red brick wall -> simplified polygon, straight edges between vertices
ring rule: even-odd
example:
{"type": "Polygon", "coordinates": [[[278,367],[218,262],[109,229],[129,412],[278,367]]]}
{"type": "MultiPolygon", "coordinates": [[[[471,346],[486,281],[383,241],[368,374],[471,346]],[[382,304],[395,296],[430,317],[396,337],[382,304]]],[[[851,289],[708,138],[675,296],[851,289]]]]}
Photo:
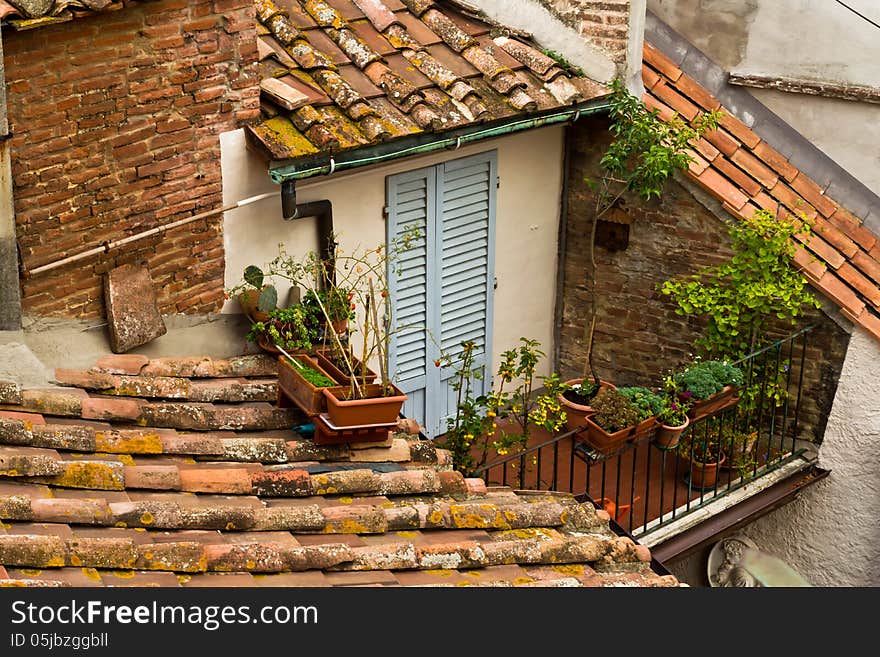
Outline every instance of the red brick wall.
{"type": "Polygon", "coordinates": [[[590,42],[606,51],[617,64],[625,64],[628,35],[630,0],[540,0],[540,2],[565,23],[588,38],[590,42]]]}
{"type": "MultiPolygon", "coordinates": [[[[254,13],[252,0],[163,0],[144,4],[131,3],[120,11],[91,15],[64,24],[20,32],[3,30],[12,154],[17,239],[26,270],[197,213],[222,207],[219,135],[259,116],[254,13]]],[[[216,311],[222,306],[224,263],[221,214],[22,280],[23,314],[89,318],[103,315],[101,274],[126,262],[145,262],[150,269],[163,313],[216,311]]]]}
{"type": "MultiPolygon", "coordinates": [[[[595,333],[594,360],[599,376],[621,385],[659,386],[665,374],[688,360],[696,339],[702,335],[702,323],[696,319],[675,315],[675,305],[655,288],[668,278],[695,273],[702,267],[723,261],[730,253],[726,225],[677,182],[669,181],[661,200],[634,204],[626,209],[632,220],[627,249],[616,251],[596,247],[598,320],[595,333]]],[[[599,177],[598,160],[608,144],[607,124],[603,118],[581,119],[572,131],[573,143],[569,186],[564,273],[562,325],[558,336],[560,352],[559,372],[566,378],[581,376],[586,350],[582,328],[589,315],[588,247],[595,199],[583,179],[599,177]]],[[[809,336],[801,406],[802,437],[821,441],[850,337],[822,312],[813,310],[802,323],[816,326],[809,336]]],[[[785,326],[778,334],[787,336],[793,330],[785,326]]]]}

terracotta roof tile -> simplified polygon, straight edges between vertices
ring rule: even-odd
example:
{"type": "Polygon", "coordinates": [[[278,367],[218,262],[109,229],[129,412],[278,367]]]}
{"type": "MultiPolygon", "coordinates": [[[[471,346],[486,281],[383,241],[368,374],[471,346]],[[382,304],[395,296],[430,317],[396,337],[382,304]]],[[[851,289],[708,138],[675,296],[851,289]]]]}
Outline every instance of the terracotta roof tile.
{"type": "Polygon", "coordinates": [[[760,137],[756,134],[737,118],[728,112],[723,111],[718,124],[723,127],[742,143],[750,149],[754,149],[760,141],[760,137]]]}
{"type": "Polygon", "coordinates": [[[742,145],[726,131],[722,128],[719,128],[705,133],[704,138],[718,148],[720,152],[729,157],[742,145]]]}
{"type": "Polygon", "coordinates": [[[851,260],[853,264],[870,277],[877,283],[880,284],[880,261],[875,257],[860,251],[853,256],[851,260]]]}
{"type": "Polygon", "coordinates": [[[268,0],[257,0],[257,15],[266,33],[261,51],[265,54],[263,73],[270,78],[260,99],[265,121],[246,128],[249,142],[272,160],[290,160],[323,152],[328,154],[404,137],[419,131],[437,132],[489,120],[497,120],[573,104],[608,93],[608,89],[589,80],[571,77],[549,58],[522,40],[508,39],[504,44],[527,60],[523,62],[489,37],[490,26],[458,14],[454,8],[430,2],[395,2],[379,0],[290,0],[275,4],[268,0]],[[300,114],[305,109],[320,118],[303,125],[300,114]],[[529,64],[537,68],[537,78],[525,73],[529,64]],[[302,98],[281,84],[288,85],[308,98],[302,98]]]}
{"type": "Polygon", "coordinates": [[[361,10],[369,21],[374,25],[376,30],[383,31],[398,21],[397,17],[391,9],[381,0],[353,0],[354,4],[361,10]]]}
{"type": "Polygon", "coordinates": [[[847,283],[856,290],[869,302],[876,308],[880,309],[880,288],[876,282],[870,280],[852,265],[846,262],[837,271],[838,275],[847,283]]]}
{"type": "Polygon", "coordinates": [[[778,180],[778,176],[769,168],[748,151],[744,147],[736,150],[730,158],[734,163],[760,183],[765,188],[772,189],[778,180]]]}
{"type": "Polygon", "coordinates": [[[660,75],[646,65],[643,65],[642,70],[642,75],[643,83],[647,91],[650,91],[661,79],[660,75]]]}
{"type": "Polygon", "coordinates": [[[788,162],[786,158],[770,146],[765,142],[761,140],[753,149],[755,156],[783,177],[786,181],[791,182],[798,174],[798,170],[788,162]]]}
{"type": "MultiPolygon", "coordinates": [[[[0,581],[31,585],[284,586],[446,585],[452,582],[499,586],[604,585],[619,577],[646,586],[661,581],[649,570],[650,551],[613,535],[605,515],[565,494],[519,492],[463,478],[430,442],[398,431],[389,440],[369,446],[350,445],[322,447],[289,430],[227,430],[186,433],[195,420],[173,410],[193,409],[191,401],[163,401],[168,428],[127,426],[84,419],[53,397],[53,389],[29,390],[20,390],[21,408],[37,400],[49,401],[49,411],[67,414],[43,426],[8,417],[0,421],[0,468],[14,464],[19,472],[0,478],[0,581]],[[116,454],[85,453],[106,444],[121,452],[116,454]],[[211,458],[220,451],[227,461],[195,461],[190,455],[211,458]],[[34,446],[49,441],[62,451],[34,446]],[[564,578],[555,570],[568,565],[564,578]],[[526,568],[547,568],[531,575],[526,568]],[[420,461],[410,468],[415,453],[420,461]]],[[[266,379],[267,370],[256,362],[201,359],[107,360],[89,371],[59,370],[59,378],[89,386],[124,383],[132,389],[162,393],[162,384],[183,392],[198,387],[229,392],[266,379]]],[[[212,405],[232,418],[250,402],[230,401],[212,405]]],[[[91,399],[83,389],[57,388],[59,399],[91,399]]],[[[141,410],[153,403],[149,398],[138,398],[141,410]]]]}
{"type": "Polygon", "coordinates": [[[720,109],[721,103],[716,99],[705,89],[691,77],[683,73],[680,78],[674,82],[676,89],[693,102],[705,110],[710,111],[714,111],[720,109]]]}
{"type": "Polygon", "coordinates": [[[664,81],[663,81],[654,86],[651,92],[668,106],[689,121],[694,119],[699,113],[700,109],[686,98],[677,92],[664,81]]]}
{"type": "Polygon", "coordinates": [[[812,282],[816,287],[834,301],[854,316],[858,317],[865,308],[864,302],[853,292],[851,288],[847,285],[830,270],[826,270],[824,274],[812,282]]]}
{"type": "Polygon", "coordinates": [[[717,198],[727,203],[736,209],[742,208],[748,201],[748,197],[728,180],[711,168],[706,168],[698,175],[690,174],[701,186],[717,198]]]}
{"type": "Polygon", "coordinates": [[[878,238],[869,230],[863,226],[857,217],[844,208],[838,207],[836,211],[829,217],[829,222],[833,224],[839,228],[849,237],[865,250],[870,251],[878,241],[878,238]]]}
{"type": "Polygon", "coordinates": [[[676,64],[658,49],[646,41],[643,48],[643,56],[645,61],[663,76],[672,82],[676,81],[681,77],[682,73],[676,64]]]}
{"type": "Polygon", "coordinates": [[[833,214],[837,208],[837,204],[824,195],[823,190],[813,181],[801,172],[792,180],[791,185],[799,194],[816,208],[823,216],[827,217],[833,214]]]}

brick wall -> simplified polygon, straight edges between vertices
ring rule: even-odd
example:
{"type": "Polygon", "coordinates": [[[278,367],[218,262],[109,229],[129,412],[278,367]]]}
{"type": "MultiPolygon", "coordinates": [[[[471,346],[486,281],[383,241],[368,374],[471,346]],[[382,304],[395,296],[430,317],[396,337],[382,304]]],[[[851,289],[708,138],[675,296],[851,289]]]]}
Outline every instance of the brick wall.
{"type": "MultiPolygon", "coordinates": [[[[80,18],[60,25],[20,32],[3,31],[13,168],[17,238],[23,263],[26,269],[201,212],[222,207],[219,135],[259,116],[254,13],[252,0],[162,0],[143,4],[130,3],[122,10],[80,18]]],[[[150,268],[163,313],[216,311],[222,306],[224,263],[221,214],[22,280],[23,314],[89,318],[103,315],[101,274],[122,263],[143,262],[150,268]]]]}
{"type": "Polygon", "coordinates": [[[625,64],[628,35],[630,0],[539,0],[539,2],[566,24],[588,38],[591,42],[605,50],[617,64],[625,64]]]}
{"type": "MultiPolygon", "coordinates": [[[[621,385],[657,386],[667,372],[690,359],[695,339],[702,335],[702,323],[697,319],[675,315],[673,303],[655,288],[670,277],[695,273],[699,268],[720,262],[730,254],[726,226],[674,180],[668,184],[661,200],[626,207],[632,220],[627,248],[618,252],[596,247],[598,320],[595,333],[594,360],[599,376],[621,385]]],[[[608,143],[607,125],[601,117],[578,121],[572,132],[573,145],[568,198],[569,208],[565,250],[562,324],[559,336],[560,356],[559,371],[566,379],[582,375],[585,352],[582,327],[589,316],[588,247],[595,199],[583,179],[598,177],[598,160],[608,143]]],[[[800,325],[815,324],[808,341],[801,414],[805,438],[821,440],[850,337],[822,312],[813,310],[800,325]]]]}

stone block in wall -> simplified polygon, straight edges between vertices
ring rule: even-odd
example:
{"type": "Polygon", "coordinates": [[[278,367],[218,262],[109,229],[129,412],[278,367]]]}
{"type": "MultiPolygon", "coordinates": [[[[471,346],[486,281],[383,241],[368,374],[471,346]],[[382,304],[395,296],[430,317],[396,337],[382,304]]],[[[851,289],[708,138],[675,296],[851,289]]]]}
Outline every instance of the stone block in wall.
{"type": "Polygon", "coordinates": [[[127,264],[116,268],[107,273],[104,278],[104,294],[111,349],[115,353],[123,353],[165,334],[167,330],[157,304],[157,298],[149,271],[145,266],[127,264]]]}

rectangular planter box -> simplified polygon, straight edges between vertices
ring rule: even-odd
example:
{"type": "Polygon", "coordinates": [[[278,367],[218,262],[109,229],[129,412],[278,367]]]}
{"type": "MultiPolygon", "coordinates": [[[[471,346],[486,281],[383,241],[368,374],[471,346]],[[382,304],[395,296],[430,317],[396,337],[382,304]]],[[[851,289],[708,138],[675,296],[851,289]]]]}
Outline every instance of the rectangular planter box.
{"type": "Polygon", "coordinates": [[[328,414],[324,413],[314,419],[315,431],[313,440],[315,444],[322,445],[347,443],[376,442],[381,442],[387,439],[390,431],[394,429],[395,424],[383,424],[372,426],[340,428],[331,428],[328,424],[328,414]]]}
{"type": "Polygon", "coordinates": [[[350,390],[348,385],[322,389],[327,402],[327,409],[331,422],[338,427],[360,426],[373,424],[396,423],[403,404],[408,396],[392,385],[395,394],[388,396],[380,396],[382,389],[381,384],[368,384],[365,389],[366,397],[359,399],[346,399],[350,390]]]}
{"type": "MultiPolygon", "coordinates": [[[[315,357],[321,367],[330,374],[333,378],[341,383],[348,382],[350,378],[350,374],[345,372],[336,365],[331,359],[332,349],[315,349],[315,357]]],[[[358,374],[358,381],[362,382],[364,380],[360,361],[349,354],[356,373],[358,374]]],[[[366,367],[366,383],[374,383],[378,375],[370,369],[366,367]]]]}
{"type": "Polygon", "coordinates": [[[587,444],[597,451],[603,454],[612,454],[621,448],[628,442],[636,441],[650,434],[659,426],[655,417],[651,417],[641,422],[637,425],[630,426],[610,434],[598,425],[588,416],[586,420],[586,430],[578,434],[587,444]]]}
{"type": "Polygon", "coordinates": [[[740,398],[739,388],[732,386],[726,386],[722,391],[705,400],[694,403],[688,413],[688,417],[694,422],[702,418],[717,414],[723,410],[737,404],[740,398]]]}
{"type": "MultiPolygon", "coordinates": [[[[304,378],[288,360],[286,356],[279,356],[278,381],[279,406],[283,406],[281,395],[285,396],[293,402],[307,415],[311,417],[327,410],[326,398],[321,391],[325,388],[315,386],[304,378]]],[[[301,354],[292,354],[292,357],[305,366],[316,370],[335,382],[339,383],[329,373],[322,369],[315,359],[307,355],[301,354]]]]}

